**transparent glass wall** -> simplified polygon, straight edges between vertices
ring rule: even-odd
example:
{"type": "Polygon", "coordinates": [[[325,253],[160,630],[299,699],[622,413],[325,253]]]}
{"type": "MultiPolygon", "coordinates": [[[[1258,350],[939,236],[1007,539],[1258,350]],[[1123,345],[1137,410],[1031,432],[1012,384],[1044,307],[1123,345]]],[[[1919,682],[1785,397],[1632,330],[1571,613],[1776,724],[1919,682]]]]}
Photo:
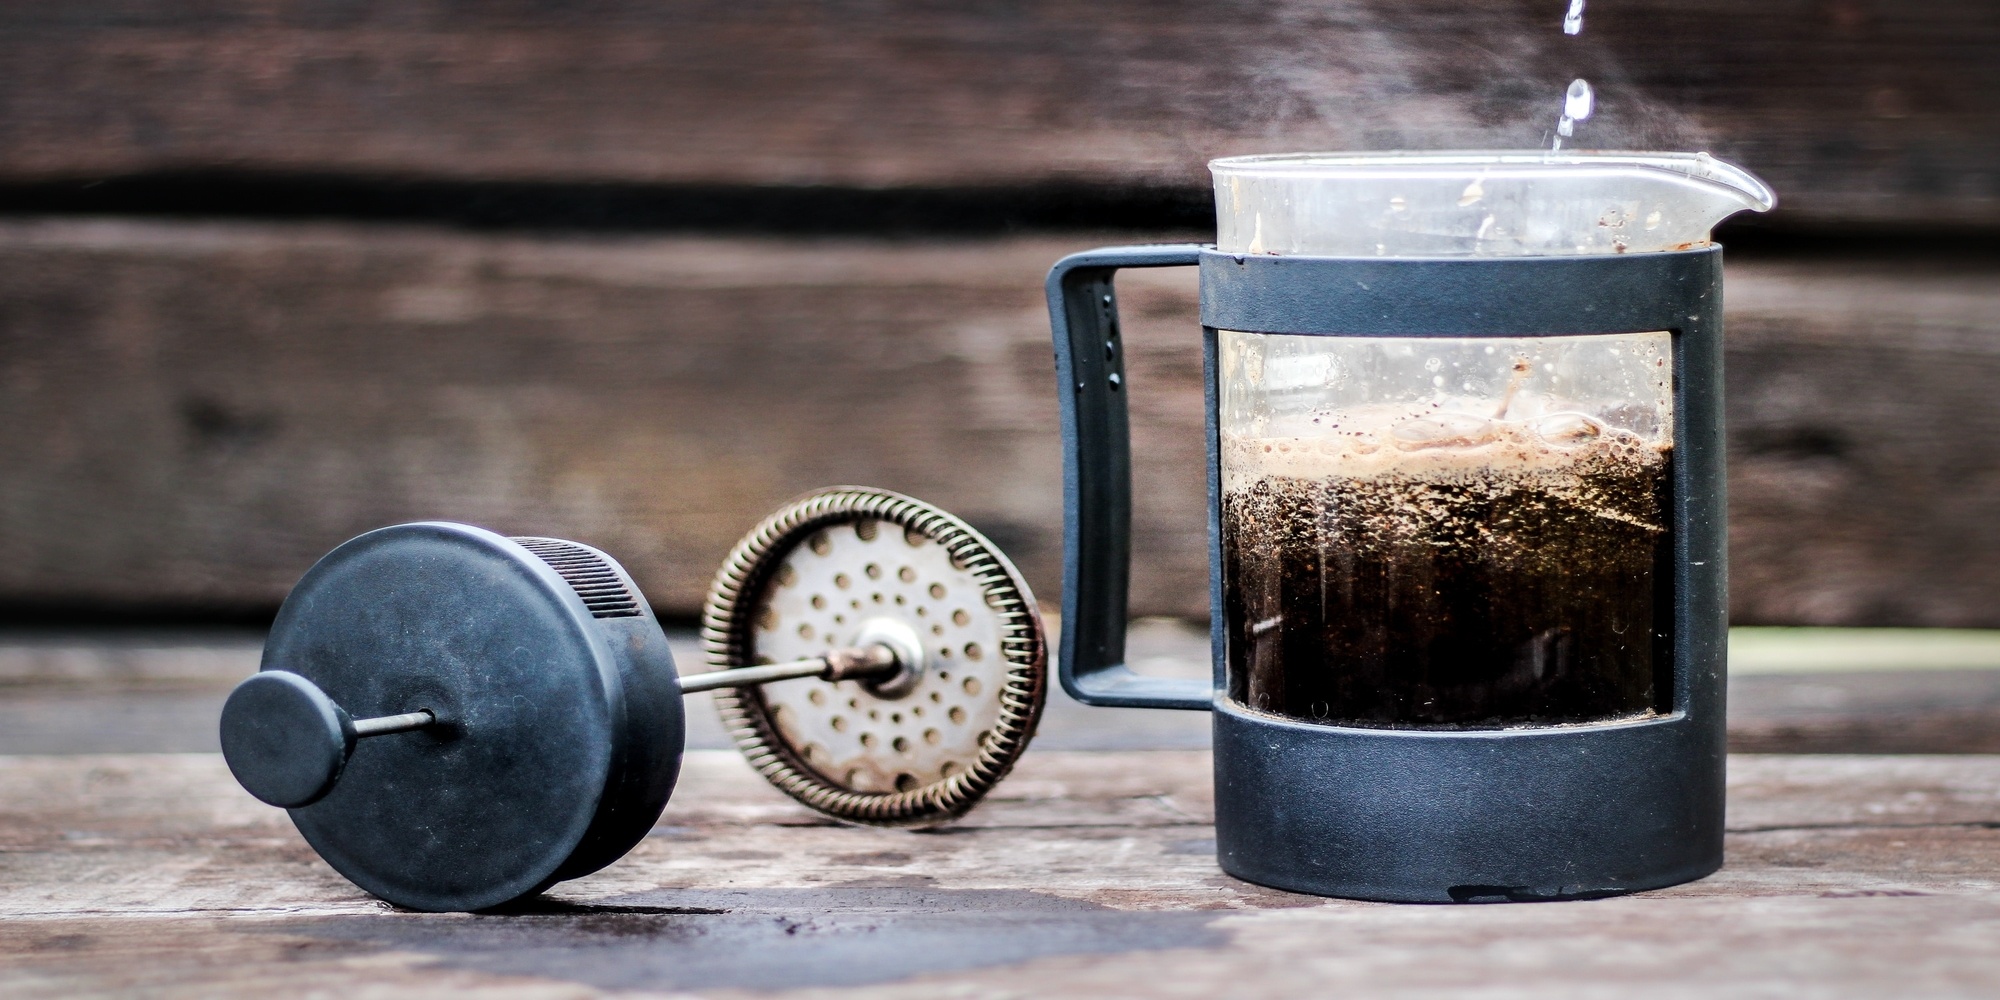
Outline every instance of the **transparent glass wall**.
{"type": "Polygon", "coordinates": [[[1670,704],[1672,337],[1666,332],[1543,338],[1390,338],[1269,335],[1222,331],[1219,335],[1223,556],[1231,696],[1251,709],[1309,721],[1368,726],[1476,728],[1596,722],[1666,711],[1670,704]]]}

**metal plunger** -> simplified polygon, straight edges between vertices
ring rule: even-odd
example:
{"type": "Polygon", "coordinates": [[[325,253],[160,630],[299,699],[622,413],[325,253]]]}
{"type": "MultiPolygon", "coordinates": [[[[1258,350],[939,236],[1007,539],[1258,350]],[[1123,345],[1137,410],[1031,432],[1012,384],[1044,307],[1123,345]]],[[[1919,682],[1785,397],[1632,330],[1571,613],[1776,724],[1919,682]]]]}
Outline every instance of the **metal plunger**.
{"type": "Polygon", "coordinates": [[[787,679],[814,677],[830,681],[888,676],[902,668],[897,653],[887,645],[878,643],[860,647],[850,647],[831,650],[822,656],[787,662],[713,671],[682,677],[679,684],[683,693],[753,686],[787,679]]]}
{"type": "MultiPolygon", "coordinates": [[[[221,729],[225,759],[242,785],[261,801],[287,808],[300,808],[321,799],[335,786],[359,739],[420,731],[441,722],[429,708],[396,715],[355,720],[310,680],[287,671],[265,670],[241,683],[224,706],[221,729]]],[[[680,679],[682,693],[754,686],[786,679],[813,677],[829,680],[891,678],[904,669],[905,656],[884,642],[831,650],[821,656],[790,662],[707,672],[680,679]]]]}
{"type": "Polygon", "coordinates": [[[479,911],[605,867],[648,836],[672,793],[686,743],[684,693],[711,691],[726,728],[772,783],[809,807],[845,821],[897,826],[929,825],[959,816],[1004,776],[1032,732],[1045,687],[1046,659],[1032,600],[1006,560],[961,522],[909,498],[854,487],[806,496],[758,527],[719,576],[703,618],[708,672],[679,676],[666,636],[630,577],[605,553],[562,538],[508,538],[470,525],[425,521],[370,531],[332,550],[301,578],[273,624],[260,671],[232,692],[219,720],[222,751],[233,776],[258,800],[289,809],[301,834],[335,870],[371,894],[424,911],[479,911]],[[361,751],[360,740],[391,736],[361,751]]]}
{"type": "Polygon", "coordinates": [[[356,720],[352,723],[357,739],[419,730],[436,723],[436,716],[430,710],[421,710],[414,712],[398,715],[356,720]]]}

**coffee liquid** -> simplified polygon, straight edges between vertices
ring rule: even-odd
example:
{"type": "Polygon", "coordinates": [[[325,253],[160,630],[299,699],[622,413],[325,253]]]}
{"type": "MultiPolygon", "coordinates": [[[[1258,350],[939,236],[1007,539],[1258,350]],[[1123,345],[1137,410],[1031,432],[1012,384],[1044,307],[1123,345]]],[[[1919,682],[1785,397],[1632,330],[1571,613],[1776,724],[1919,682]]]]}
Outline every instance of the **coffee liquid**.
{"type": "Polygon", "coordinates": [[[1362,726],[1478,728],[1601,721],[1667,711],[1670,705],[1671,566],[1669,448],[1579,414],[1557,414],[1532,425],[1405,412],[1348,414],[1320,438],[1223,437],[1223,549],[1231,697],[1254,709],[1310,721],[1362,726]]]}

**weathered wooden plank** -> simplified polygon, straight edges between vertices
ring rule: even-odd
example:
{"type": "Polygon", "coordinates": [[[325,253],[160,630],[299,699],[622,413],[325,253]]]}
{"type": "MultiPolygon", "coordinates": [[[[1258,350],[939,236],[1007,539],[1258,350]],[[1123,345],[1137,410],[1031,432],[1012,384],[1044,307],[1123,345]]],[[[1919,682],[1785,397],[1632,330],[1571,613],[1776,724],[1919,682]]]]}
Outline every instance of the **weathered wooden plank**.
{"type": "Polygon", "coordinates": [[[2000,520],[1981,510],[2000,493],[2000,412],[1989,389],[2000,374],[2000,286],[1987,261],[1915,256],[1911,259],[1777,263],[1732,269],[1727,287],[1732,619],[1741,624],[2000,624],[2000,564],[1986,554],[2000,551],[2000,520]]]}
{"type": "Polygon", "coordinates": [[[1757,753],[2000,753],[2000,673],[1984,670],[1732,676],[1729,693],[1729,742],[1734,751],[1757,753]]]}
{"type": "Polygon", "coordinates": [[[1037,242],[949,247],[695,241],[545,244],[408,233],[53,225],[18,225],[0,277],[5,329],[4,452],[0,593],[121,599],[272,600],[324,549],[359,530],[424,513],[598,543],[631,564],[657,603],[684,614],[693,609],[728,545],[778,501],[812,487],[852,481],[910,490],[982,522],[1046,582],[1051,564],[1040,526],[1059,521],[1047,362],[1036,277],[1060,247],[1037,242]]]}
{"type": "MultiPolygon", "coordinates": [[[[94,634],[27,641],[0,635],[0,755],[218,751],[217,719],[228,690],[257,667],[259,647],[253,642],[122,640],[94,634]]],[[[1927,754],[2000,752],[2000,669],[1900,669],[1892,651],[1878,648],[1875,669],[1760,674],[1732,660],[1728,698],[1730,746],[1738,752],[1842,754],[1863,753],[1927,754]]],[[[1033,744],[1049,750],[1205,749],[1209,745],[1210,720],[1200,713],[1086,707],[1052,690],[1033,744]]],[[[1151,620],[1133,630],[1127,647],[1138,669],[1156,676],[1205,677],[1210,669],[1206,632],[1184,623],[1151,620]]],[[[695,750],[733,747],[706,692],[687,697],[687,745],[695,750]]],[[[690,630],[668,631],[677,661],[683,671],[702,670],[700,646],[690,630]]]]}
{"type": "Polygon", "coordinates": [[[1602,101],[1578,141],[1603,147],[1706,148],[1739,158],[1775,181],[1797,219],[1990,224],[2000,220],[1999,13],[1976,0],[1922,4],[1636,0],[1590,8],[1580,37],[1560,33],[1561,2],[1497,0],[1472,10],[1448,0],[1331,0],[963,4],[913,0],[882,4],[709,3],[470,6],[440,2],[332,10],[306,0],[227,0],[198,6],[81,0],[58,5],[9,5],[0,22],[0,177],[23,180],[217,168],[437,177],[712,184],[986,186],[1061,180],[1201,187],[1203,160],[1218,154],[1328,148],[1534,146],[1545,142],[1570,77],[1595,80],[1602,101]]]}
{"type": "Polygon", "coordinates": [[[236,791],[217,758],[191,755],[0,759],[0,879],[0,986],[13,995],[239,996],[319,992],[366,996],[448,991],[512,997],[633,995],[888,997],[1432,995],[1445,990],[1492,996],[1718,992],[1829,996],[1982,995],[2000,976],[1991,934],[2000,929],[2000,758],[1732,758],[1729,864],[1714,877],[1674,889],[1605,901],[1528,906],[1404,907],[1301,897],[1235,882],[1214,869],[1205,753],[1033,753],[990,802],[948,832],[929,834],[829,826],[773,792],[731,753],[695,754],[661,828],[620,864],[509,914],[427,916],[389,912],[325,870],[282,818],[236,791]]]}
{"type": "MultiPolygon", "coordinates": [[[[1041,280],[1049,263],[1092,238],[944,242],[488,238],[414,230],[50,222],[0,224],[0,534],[0,600],[273,606],[316,556],[353,533],[404,519],[451,518],[592,542],[627,562],[660,608],[689,615],[729,544],[768,510],[801,490],[842,482],[909,491],[970,518],[1016,559],[1045,600],[1056,597],[1061,524],[1057,435],[1041,280]]],[[[1894,259],[1832,265],[1747,261],[1731,264],[1729,291],[1734,614],[1744,623],[2000,625],[2000,418],[1988,389],[2000,378],[2000,291],[1985,264],[1894,259]]],[[[1135,610],[1198,617],[1207,613],[1200,373],[1190,273],[1138,271],[1122,279],[1136,432],[1135,610]]]]}
{"type": "MultiPolygon", "coordinates": [[[[0,251],[0,421],[12,431],[0,438],[0,593],[8,597],[274,602],[323,550],[360,530],[413,517],[445,517],[590,541],[626,560],[659,606],[690,614],[731,542],[783,499],[816,486],[857,482],[908,491],[948,507],[987,529],[1046,592],[1056,578],[1059,467],[1041,274],[1071,243],[1033,240],[945,245],[680,240],[612,242],[485,241],[435,233],[14,223],[11,248],[0,251]]],[[[1141,602],[1154,605],[1200,570],[1199,472],[1186,468],[1164,515],[1147,520],[1142,548],[1181,562],[1141,602]]],[[[1135,290],[1134,304],[1177,358],[1194,338],[1171,330],[1186,294],[1135,290]]],[[[1200,425],[1198,393],[1161,394],[1173,422],[1153,421],[1161,438],[1200,425]]],[[[1143,477],[1173,479],[1151,463],[1143,477]]]]}

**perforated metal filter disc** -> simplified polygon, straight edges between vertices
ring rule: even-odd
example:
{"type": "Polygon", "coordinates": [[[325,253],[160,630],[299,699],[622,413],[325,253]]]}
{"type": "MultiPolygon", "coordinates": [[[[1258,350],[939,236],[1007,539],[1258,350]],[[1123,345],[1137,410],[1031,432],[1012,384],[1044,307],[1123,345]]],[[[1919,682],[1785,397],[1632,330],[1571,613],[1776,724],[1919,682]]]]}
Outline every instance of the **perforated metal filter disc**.
{"type": "Polygon", "coordinates": [[[998,549],[958,518],[906,496],[873,489],[841,486],[802,497],[770,516],[741,541],[720,569],[704,608],[702,633],[710,665],[719,669],[804,659],[881,634],[915,635],[925,653],[920,675],[909,691],[893,696],[866,681],[805,678],[716,692],[723,723],[753,766],[777,787],[815,810],[850,822],[899,826],[936,824],[961,816],[1006,774],[1032,737],[1046,694],[1046,647],[1038,610],[1021,576],[998,549]]]}

